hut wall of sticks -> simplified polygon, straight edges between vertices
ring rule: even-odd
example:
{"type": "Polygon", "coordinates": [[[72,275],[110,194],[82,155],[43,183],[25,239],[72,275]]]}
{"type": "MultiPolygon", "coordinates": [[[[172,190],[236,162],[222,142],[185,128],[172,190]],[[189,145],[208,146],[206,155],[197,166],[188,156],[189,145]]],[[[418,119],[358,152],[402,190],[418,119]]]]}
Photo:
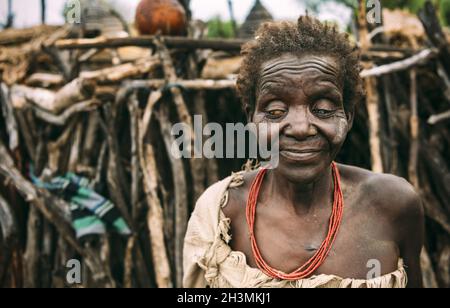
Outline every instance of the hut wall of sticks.
{"type": "MultiPolygon", "coordinates": [[[[91,36],[86,34],[86,28],[69,25],[58,27],[43,26],[27,29],[11,29],[0,32],[0,287],[180,287],[182,282],[182,246],[188,219],[197,199],[208,186],[245,166],[245,159],[175,159],[170,153],[175,138],[170,132],[174,123],[184,123],[193,129],[194,115],[202,115],[204,123],[241,123],[247,121],[235,91],[235,78],[241,62],[239,52],[244,40],[204,39],[204,28],[193,23],[188,37],[154,36],[91,36]],[[71,285],[67,280],[67,261],[81,260],[82,284],[71,285]]],[[[428,2],[417,17],[403,12],[385,11],[384,28],[368,29],[364,4],[360,8],[358,19],[358,41],[362,50],[363,72],[367,94],[365,103],[359,107],[353,129],[337,161],[404,177],[413,184],[422,197],[426,212],[426,243],[421,259],[426,287],[450,287],[450,130],[450,52],[446,30],[441,27],[432,4],[428,2]],[[398,26],[399,14],[408,22],[407,28],[398,26]]]]}

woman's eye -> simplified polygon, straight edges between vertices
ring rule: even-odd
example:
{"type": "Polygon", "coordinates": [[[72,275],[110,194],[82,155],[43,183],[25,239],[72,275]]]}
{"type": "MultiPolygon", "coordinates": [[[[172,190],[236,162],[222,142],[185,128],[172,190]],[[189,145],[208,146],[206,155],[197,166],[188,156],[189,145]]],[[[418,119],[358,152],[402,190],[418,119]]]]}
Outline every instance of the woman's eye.
{"type": "Polygon", "coordinates": [[[283,110],[270,110],[266,111],[267,116],[271,118],[278,118],[284,115],[285,111],[283,110]]]}
{"type": "Polygon", "coordinates": [[[336,110],[336,106],[331,100],[327,99],[319,99],[315,104],[312,110],[313,113],[319,117],[327,117],[332,115],[336,110]]]}
{"type": "Polygon", "coordinates": [[[332,115],[334,112],[334,110],[320,109],[315,109],[314,108],[313,113],[316,115],[320,117],[326,117],[332,115]]]}

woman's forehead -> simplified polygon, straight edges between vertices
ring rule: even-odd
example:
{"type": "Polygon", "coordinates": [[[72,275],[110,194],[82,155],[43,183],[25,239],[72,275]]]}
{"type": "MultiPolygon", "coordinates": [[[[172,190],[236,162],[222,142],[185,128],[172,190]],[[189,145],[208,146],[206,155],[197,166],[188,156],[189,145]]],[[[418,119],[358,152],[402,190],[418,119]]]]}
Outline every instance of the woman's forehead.
{"type": "Polygon", "coordinates": [[[263,63],[261,67],[258,89],[261,90],[267,85],[283,84],[285,82],[291,82],[296,79],[300,78],[302,80],[310,79],[312,81],[325,80],[334,84],[339,88],[342,88],[340,68],[336,57],[325,55],[321,55],[307,54],[298,56],[290,54],[286,54],[270,60],[263,63]]]}
{"type": "Polygon", "coordinates": [[[282,72],[284,71],[293,73],[297,72],[300,73],[309,70],[316,70],[326,74],[334,75],[337,78],[340,74],[340,68],[336,57],[329,55],[320,55],[312,54],[296,55],[288,53],[275,58],[273,58],[263,63],[260,70],[261,76],[269,76],[275,73],[282,72]]]}

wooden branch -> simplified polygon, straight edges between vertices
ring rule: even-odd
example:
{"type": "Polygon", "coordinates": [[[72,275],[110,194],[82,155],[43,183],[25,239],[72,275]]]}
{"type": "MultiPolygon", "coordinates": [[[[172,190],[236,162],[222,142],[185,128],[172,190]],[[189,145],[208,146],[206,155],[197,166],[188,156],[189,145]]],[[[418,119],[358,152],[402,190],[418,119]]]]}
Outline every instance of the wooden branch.
{"type": "Polygon", "coordinates": [[[435,48],[439,49],[439,58],[441,61],[448,76],[450,76],[450,52],[446,36],[440,24],[439,18],[435,8],[431,1],[427,0],[422,10],[420,10],[418,14],[426,33],[428,38],[435,48]]]}
{"type": "Polygon", "coordinates": [[[94,187],[98,187],[102,180],[102,176],[103,172],[106,167],[107,149],[108,145],[107,142],[103,141],[100,147],[100,149],[97,160],[95,169],[96,169],[95,173],[94,182],[94,187]]]}
{"type": "MultiPolygon", "coordinates": [[[[190,137],[186,144],[187,149],[183,149],[187,152],[191,154],[191,159],[189,160],[193,185],[200,184],[201,175],[198,174],[198,170],[201,170],[201,161],[196,159],[196,150],[192,151],[192,145],[195,144],[195,136],[192,119],[182,94],[181,90],[177,87],[171,87],[170,90],[180,121],[188,126],[190,130],[190,137]]],[[[183,209],[180,208],[175,211],[176,217],[176,228],[175,257],[175,264],[182,264],[183,258],[183,251],[184,237],[187,227],[188,216],[187,213],[187,208],[183,209]]],[[[163,66],[164,73],[167,80],[171,83],[176,82],[178,78],[169,52],[163,41],[156,38],[154,41],[163,66]]],[[[176,281],[177,287],[182,286],[182,280],[183,276],[182,267],[179,267],[176,273],[176,281]]],[[[198,191],[201,189],[194,186],[193,191],[198,191]]],[[[187,203],[183,204],[179,204],[179,206],[187,206],[187,203]]]]}
{"type": "MultiPolygon", "coordinates": [[[[92,39],[78,39],[60,40],[55,43],[55,46],[60,49],[89,49],[94,48],[98,49],[107,48],[114,48],[130,46],[149,47],[153,48],[155,45],[153,41],[157,36],[141,36],[139,37],[115,38],[107,38],[103,37],[92,39]]],[[[165,43],[168,48],[193,49],[206,49],[230,51],[240,51],[241,47],[246,41],[244,40],[202,39],[202,40],[183,37],[163,37],[165,43]]]]}
{"type": "Polygon", "coordinates": [[[427,167],[430,173],[430,179],[433,186],[433,189],[436,194],[443,203],[443,205],[450,214],[450,203],[445,201],[450,200],[450,186],[447,184],[450,180],[450,173],[447,166],[447,161],[438,150],[422,138],[420,143],[424,145],[420,149],[420,153],[423,162],[427,167]]]}
{"type": "Polygon", "coordinates": [[[435,125],[443,121],[449,120],[450,118],[450,110],[448,111],[446,111],[446,112],[431,116],[428,120],[428,124],[431,125],[435,125]]]}
{"type": "Polygon", "coordinates": [[[56,91],[55,98],[53,105],[49,110],[58,113],[62,110],[68,107],[76,102],[84,101],[92,97],[95,91],[95,83],[91,80],[86,80],[82,78],[78,78],[65,86],[57,92],[56,91]]]}
{"type": "Polygon", "coordinates": [[[131,199],[132,217],[133,223],[138,224],[138,213],[140,178],[140,172],[138,151],[139,139],[139,124],[138,120],[140,116],[138,108],[139,103],[135,94],[128,102],[128,108],[130,116],[131,157],[131,199]]]}
{"type": "Polygon", "coordinates": [[[56,92],[51,91],[39,88],[32,88],[20,85],[14,85],[11,90],[13,96],[23,97],[28,101],[32,102],[39,107],[52,113],[57,114],[66,108],[77,102],[88,100],[93,96],[95,89],[95,84],[93,81],[80,78],[71,82],[56,92]]]}
{"type": "Polygon", "coordinates": [[[133,223],[130,216],[127,205],[126,198],[123,191],[125,188],[121,181],[124,181],[124,173],[121,162],[119,146],[117,141],[116,118],[109,105],[103,105],[103,110],[108,120],[107,127],[106,136],[109,151],[108,160],[107,177],[108,189],[115,204],[128,225],[133,229],[133,223]]]}
{"type": "Polygon", "coordinates": [[[397,107],[397,100],[392,90],[393,76],[383,76],[382,80],[384,91],[384,95],[385,101],[387,122],[389,139],[390,156],[389,168],[388,172],[392,174],[399,174],[399,166],[398,143],[398,134],[395,128],[396,115],[397,107]]]}
{"type": "Polygon", "coordinates": [[[450,241],[447,236],[443,235],[439,235],[439,242],[442,246],[442,248],[439,248],[438,257],[437,271],[439,278],[440,276],[440,281],[442,281],[442,286],[446,288],[450,288],[450,241]]]}
{"type": "Polygon", "coordinates": [[[430,181],[427,173],[422,163],[418,166],[419,172],[419,177],[421,180],[421,186],[419,190],[422,198],[426,216],[433,220],[438,224],[450,235],[450,219],[447,215],[446,211],[442,207],[439,201],[434,194],[432,190],[430,181]]]}
{"type": "MultiPolygon", "coordinates": [[[[183,257],[182,253],[183,249],[185,233],[187,228],[188,210],[188,198],[186,178],[183,165],[183,161],[174,157],[172,154],[172,146],[175,142],[175,139],[171,132],[172,127],[167,108],[167,106],[163,106],[158,113],[158,118],[167,153],[169,153],[169,159],[171,163],[171,168],[173,183],[173,185],[175,192],[175,263],[177,278],[176,287],[182,287],[182,275],[183,271],[182,267],[183,263],[183,257]]],[[[191,172],[196,172],[195,170],[191,172]]]]}
{"type": "Polygon", "coordinates": [[[133,283],[132,276],[134,267],[133,266],[133,253],[136,241],[136,237],[137,236],[133,235],[128,240],[125,252],[124,263],[124,270],[123,287],[126,288],[131,288],[133,287],[133,283]]]}
{"type": "Polygon", "coordinates": [[[69,155],[68,172],[78,173],[77,172],[77,167],[79,160],[81,157],[80,153],[81,143],[82,134],[83,128],[84,130],[83,124],[81,121],[77,121],[73,135],[73,137],[71,143],[69,155]]]}
{"type": "Polygon", "coordinates": [[[39,265],[40,257],[40,242],[42,230],[42,225],[43,221],[41,215],[39,211],[36,207],[31,207],[29,215],[27,225],[27,241],[25,250],[24,255],[24,261],[25,265],[24,272],[24,288],[40,288],[40,263],[39,265]]]}
{"type": "Polygon", "coordinates": [[[22,29],[11,29],[5,30],[0,32],[0,45],[8,45],[19,44],[27,42],[40,35],[53,32],[59,28],[55,26],[51,26],[44,25],[40,26],[22,29]]]}
{"type": "Polygon", "coordinates": [[[17,120],[18,130],[23,139],[26,151],[28,152],[28,156],[34,161],[36,156],[36,145],[35,141],[37,137],[35,133],[30,122],[30,117],[27,117],[28,114],[33,112],[31,110],[21,109],[14,109],[14,113],[17,120]]]}
{"type": "Polygon", "coordinates": [[[72,78],[72,67],[70,63],[62,57],[58,49],[44,45],[43,47],[42,45],[42,49],[52,60],[55,65],[59,70],[63,77],[65,82],[69,82],[72,78]]]}
{"type": "Polygon", "coordinates": [[[101,52],[102,50],[97,49],[93,48],[86,51],[86,52],[79,56],[78,61],[79,64],[83,64],[83,63],[88,61],[94,56],[101,52]]]}
{"type": "MultiPolygon", "coordinates": [[[[98,147],[98,143],[101,142],[98,138],[98,134],[97,133],[99,129],[100,116],[98,112],[90,112],[87,116],[87,125],[84,139],[83,140],[81,164],[87,166],[91,166],[91,162],[96,158],[100,151],[101,147],[98,147]]],[[[92,176],[94,176],[95,170],[93,174],[92,172],[92,176]]]]}
{"type": "Polygon", "coordinates": [[[426,288],[438,288],[438,286],[435,273],[434,272],[430,257],[425,247],[424,247],[421,254],[420,259],[420,263],[423,275],[423,280],[425,289],[426,288]]]}
{"type": "MultiPolygon", "coordinates": [[[[371,155],[372,171],[381,173],[383,170],[383,162],[381,153],[380,130],[380,118],[378,102],[377,80],[373,78],[365,78],[366,94],[366,102],[369,118],[370,147],[371,155]]],[[[366,20],[366,2],[363,0],[359,0],[359,9],[358,18],[359,36],[361,47],[363,51],[368,50],[371,44],[369,38],[366,20]]],[[[365,65],[369,66],[372,64],[368,63],[365,65]]]]}
{"type": "Polygon", "coordinates": [[[411,57],[404,60],[372,68],[364,70],[360,73],[362,78],[375,77],[400,71],[407,70],[415,66],[424,64],[427,61],[433,58],[437,55],[436,51],[432,49],[426,49],[415,55],[411,57]]]}
{"type": "MultiPolygon", "coordinates": [[[[34,164],[34,171],[36,175],[40,175],[40,174],[44,175],[43,171],[44,171],[47,156],[46,147],[47,142],[46,137],[47,135],[48,137],[49,128],[44,128],[40,127],[37,134],[38,136],[36,151],[35,159],[34,164]]],[[[47,173],[45,173],[46,178],[47,177],[47,173]]]]}
{"type": "Polygon", "coordinates": [[[154,108],[156,104],[162,96],[162,92],[153,92],[150,96],[142,119],[139,119],[139,132],[138,155],[143,176],[144,183],[143,187],[146,195],[147,204],[149,208],[147,219],[147,223],[150,233],[153,262],[155,269],[156,280],[158,287],[163,288],[172,287],[171,278],[171,273],[164,238],[164,228],[162,208],[157,192],[157,185],[159,172],[157,168],[153,145],[144,143],[147,133],[154,108]]]}
{"type": "Polygon", "coordinates": [[[44,220],[42,229],[41,250],[40,266],[41,272],[41,276],[40,283],[42,287],[50,287],[52,279],[53,271],[53,260],[56,253],[55,249],[55,245],[56,239],[55,233],[53,226],[48,222],[44,220]]]}
{"type": "Polygon", "coordinates": [[[2,237],[1,245],[0,258],[0,287],[10,267],[11,260],[13,256],[13,252],[16,247],[18,243],[18,234],[19,230],[15,216],[11,206],[0,194],[0,226],[2,237]]]}
{"type": "MultiPolygon", "coordinates": [[[[198,182],[194,184],[193,198],[194,204],[198,199],[204,192],[206,188],[205,186],[207,175],[206,171],[209,163],[207,162],[210,160],[212,164],[216,163],[215,159],[209,159],[202,157],[196,159],[200,162],[196,165],[201,169],[197,170],[193,170],[190,172],[195,172],[198,174],[195,178],[198,182]]],[[[206,104],[204,96],[204,91],[197,91],[193,97],[194,107],[194,111],[193,111],[195,115],[201,115],[203,123],[209,123],[208,116],[206,110],[206,104]]],[[[200,151],[203,152],[204,142],[198,142],[197,147],[201,147],[200,151]]],[[[214,177],[214,174],[211,174],[211,177],[214,177]]],[[[203,127],[201,127],[201,128],[203,132],[203,127]]]]}
{"type": "Polygon", "coordinates": [[[64,82],[64,78],[63,76],[58,74],[42,73],[34,73],[26,79],[25,83],[27,86],[34,87],[53,88],[62,86],[64,82]]]}
{"type": "MultiPolygon", "coordinates": [[[[132,218],[133,222],[137,227],[139,224],[139,218],[141,218],[142,202],[140,202],[141,185],[140,184],[142,180],[139,150],[140,140],[139,121],[140,117],[139,103],[135,93],[129,101],[128,106],[130,117],[130,129],[132,146],[131,153],[131,175],[132,179],[131,184],[131,192],[132,218]]],[[[136,270],[146,268],[138,238],[136,234],[129,239],[124,262],[125,271],[124,278],[124,286],[130,288],[134,286],[132,276],[133,270],[135,270],[137,274],[140,287],[149,287],[150,283],[147,271],[145,270],[136,270]]],[[[153,104],[150,100],[149,105],[153,104]]]]}
{"type": "MultiPolygon", "coordinates": [[[[166,78],[170,83],[174,83],[178,80],[174,66],[169,52],[163,41],[156,39],[154,41],[157,46],[159,55],[163,66],[164,73],[166,78]]],[[[192,120],[181,93],[180,89],[175,87],[171,87],[170,89],[176,108],[181,121],[187,124],[192,128],[192,120]]]]}
{"type": "Polygon", "coordinates": [[[66,109],[59,115],[55,115],[46,111],[39,109],[35,105],[33,109],[37,117],[45,121],[50,124],[58,126],[64,126],[71,117],[79,113],[92,111],[98,108],[101,104],[101,102],[97,100],[90,100],[78,103],[71,106],[66,109]]]}
{"type": "Polygon", "coordinates": [[[49,90],[45,89],[37,88],[33,88],[21,85],[13,85],[11,88],[11,95],[14,108],[21,108],[25,107],[27,102],[31,102],[43,109],[49,110],[53,108],[53,104],[55,99],[55,93],[49,90]]]}
{"type": "Polygon", "coordinates": [[[122,85],[131,89],[149,88],[156,89],[160,89],[165,87],[169,88],[178,87],[189,90],[214,90],[235,89],[236,85],[236,80],[209,80],[205,79],[183,80],[178,79],[174,81],[169,83],[165,80],[161,79],[152,79],[148,80],[139,80],[127,81],[122,85]]]}
{"type": "Polygon", "coordinates": [[[76,121],[69,121],[68,125],[67,125],[62,133],[55,142],[47,142],[47,152],[48,154],[47,165],[52,174],[56,174],[61,168],[59,167],[62,150],[63,147],[67,145],[72,135],[74,129],[76,125],[76,121]]]}
{"type": "Polygon", "coordinates": [[[419,143],[419,121],[418,112],[417,89],[417,74],[415,69],[410,70],[410,105],[411,111],[410,124],[411,134],[410,153],[408,170],[409,176],[409,180],[417,190],[420,189],[419,180],[417,172],[418,157],[419,143]]]}
{"type": "Polygon", "coordinates": [[[111,83],[116,83],[128,78],[137,77],[150,72],[157,68],[160,62],[157,58],[148,58],[144,59],[141,59],[133,63],[128,63],[116,66],[95,71],[86,71],[80,73],[80,77],[89,80],[95,81],[100,84],[111,83]]]}
{"type": "Polygon", "coordinates": [[[11,181],[19,193],[23,195],[25,199],[38,209],[45,219],[52,223],[56,228],[61,236],[84,258],[90,269],[94,274],[96,280],[101,281],[104,286],[114,286],[112,278],[107,275],[100,260],[94,255],[82,247],[76,240],[72,227],[65,217],[61,213],[61,208],[58,208],[62,205],[68,209],[70,207],[62,201],[55,202],[55,198],[51,197],[49,193],[43,190],[38,190],[28,181],[24,178],[14,165],[14,163],[3,143],[0,140],[0,174],[11,181]]]}
{"type": "Polygon", "coordinates": [[[12,248],[12,244],[17,241],[18,229],[17,223],[12,208],[8,202],[0,194],[0,224],[1,234],[3,238],[3,243],[4,247],[8,248],[12,248]]]}
{"type": "Polygon", "coordinates": [[[9,95],[9,91],[8,87],[4,84],[0,82],[0,108],[3,114],[8,134],[9,142],[9,150],[15,150],[19,145],[19,138],[18,125],[15,117],[13,107],[9,95]]]}
{"type": "MultiPolygon", "coordinates": [[[[62,50],[81,49],[94,49],[115,48],[131,46],[155,48],[154,40],[157,36],[140,36],[138,37],[114,38],[105,38],[103,37],[91,39],[74,39],[60,40],[55,43],[55,47],[62,50]]],[[[222,51],[237,52],[241,50],[242,45],[249,41],[245,40],[239,39],[198,39],[182,37],[172,37],[162,36],[160,37],[168,48],[175,48],[192,50],[201,49],[209,49],[222,51]]],[[[393,46],[383,45],[374,45],[369,48],[369,51],[374,52],[379,52],[408,55],[414,54],[416,51],[405,48],[398,48],[393,46]]]]}
{"type": "MultiPolygon", "coordinates": [[[[137,270],[136,273],[135,271],[137,280],[139,283],[139,287],[144,288],[155,288],[157,287],[153,281],[150,277],[147,271],[148,270],[137,270]]],[[[144,256],[142,250],[139,245],[135,245],[135,268],[138,269],[147,269],[147,261],[148,261],[144,256]]]]}
{"type": "MultiPolygon", "coordinates": [[[[367,50],[370,52],[378,52],[395,53],[399,53],[404,55],[405,56],[411,56],[417,53],[417,50],[409,48],[402,48],[390,45],[382,44],[374,44],[370,46],[369,45],[367,50]]],[[[371,39],[368,36],[367,39],[371,39]]]]}
{"type": "Polygon", "coordinates": [[[155,268],[158,287],[163,288],[172,287],[170,266],[169,265],[164,239],[163,215],[160,201],[157,195],[157,181],[156,176],[158,171],[157,170],[153,147],[149,144],[144,144],[143,155],[143,168],[145,168],[144,175],[145,183],[144,188],[148,197],[149,210],[147,220],[151,236],[151,242],[153,251],[153,263],[155,268]]]}

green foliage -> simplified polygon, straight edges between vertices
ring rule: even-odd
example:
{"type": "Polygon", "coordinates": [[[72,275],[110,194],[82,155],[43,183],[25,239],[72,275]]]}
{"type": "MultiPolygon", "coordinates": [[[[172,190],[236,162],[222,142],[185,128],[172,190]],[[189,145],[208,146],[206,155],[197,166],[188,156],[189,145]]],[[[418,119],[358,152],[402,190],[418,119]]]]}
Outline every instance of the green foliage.
{"type": "MultiPolygon", "coordinates": [[[[418,12],[419,9],[422,8],[426,0],[380,0],[383,7],[392,8],[390,9],[396,8],[400,8],[407,9],[414,13],[418,12]]],[[[356,8],[358,4],[358,0],[306,0],[307,7],[313,10],[317,10],[322,3],[327,2],[333,2],[340,3],[352,8],[356,8]]],[[[438,3],[439,2],[449,4],[450,0],[436,0],[432,2],[438,3]]],[[[298,0],[301,1],[303,0],[298,0]]]]}
{"type": "Polygon", "coordinates": [[[426,0],[383,0],[382,2],[384,7],[393,9],[396,8],[401,8],[406,9],[412,12],[412,13],[416,13],[423,7],[426,0]]]}
{"type": "MultiPolygon", "coordinates": [[[[381,0],[383,7],[392,9],[399,8],[408,10],[416,15],[420,9],[424,6],[426,0],[381,0]]],[[[319,6],[325,2],[334,2],[343,4],[353,9],[357,7],[358,1],[356,0],[297,0],[305,3],[309,9],[315,12],[319,11],[319,6]]],[[[446,25],[450,25],[450,0],[432,0],[433,3],[440,8],[440,15],[442,22],[446,25]]]]}
{"type": "Polygon", "coordinates": [[[441,0],[440,9],[441,14],[441,18],[444,23],[446,26],[450,26],[450,0],[441,0]]]}
{"type": "Polygon", "coordinates": [[[208,21],[208,37],[211,38],[232,38],[236,35],[234,33],[232,21],[222,21],[219,16],[208,21]]]}
{"type": "Polygon", "coordinates": [[[304,0],[298,0],[301,2],[305,3],[308,9],[313,10],[311,11],[317,12],[319,9],[320,5],[326,2],[334,2],[346,5],[347,6],[350,8],[356,8],[358,3],[358,1],[356,0],[304,0]]]}
{"type": "MultiPolygon", "coordinates": [[[[383,0],[383,6],[392,9],[397,8],[401,8],[406,9],[415,14],[417,14],[421,8],[425,5],[426,0],[383,0]]],[[[450,0],[435,0],[431,2],[434,2],[435,6],[439,8],[440,16],[441,20],[444,25],[449,25],[450,21],[450,0]]]]}

